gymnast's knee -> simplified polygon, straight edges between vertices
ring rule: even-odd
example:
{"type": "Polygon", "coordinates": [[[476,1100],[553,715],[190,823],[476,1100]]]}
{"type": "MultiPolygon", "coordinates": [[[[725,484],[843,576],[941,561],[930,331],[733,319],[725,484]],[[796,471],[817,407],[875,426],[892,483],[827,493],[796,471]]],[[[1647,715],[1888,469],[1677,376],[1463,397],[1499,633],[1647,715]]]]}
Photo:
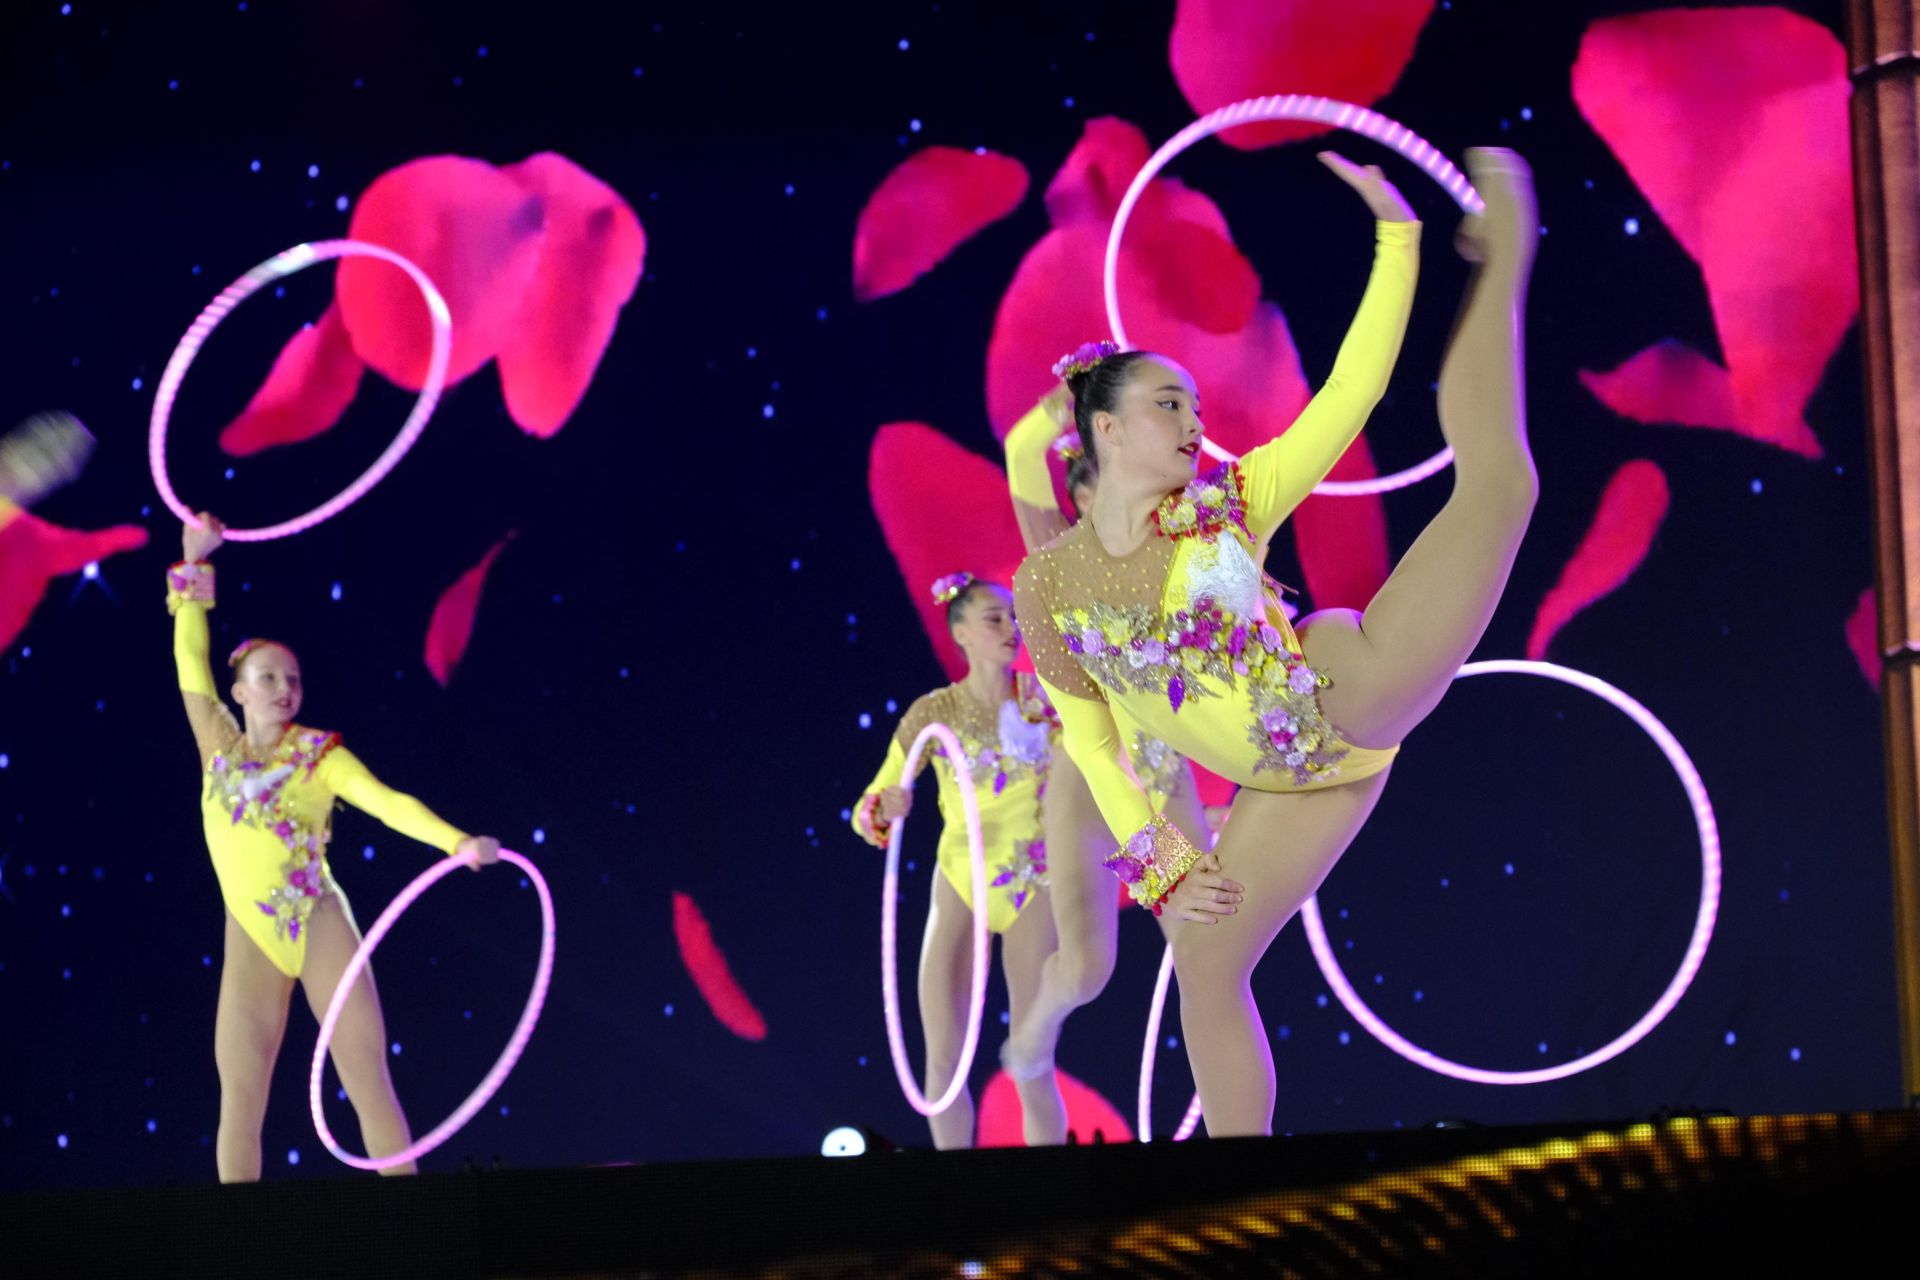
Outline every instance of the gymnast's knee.
{"type": "Polygon", "coordinates": [[[1104,991],[1114,973],[1115,961],[1113,947],[1062,949],[1054,955],[1056,985],[1061,998],[1076,1008],[1090,1003],[1104,991]]]}

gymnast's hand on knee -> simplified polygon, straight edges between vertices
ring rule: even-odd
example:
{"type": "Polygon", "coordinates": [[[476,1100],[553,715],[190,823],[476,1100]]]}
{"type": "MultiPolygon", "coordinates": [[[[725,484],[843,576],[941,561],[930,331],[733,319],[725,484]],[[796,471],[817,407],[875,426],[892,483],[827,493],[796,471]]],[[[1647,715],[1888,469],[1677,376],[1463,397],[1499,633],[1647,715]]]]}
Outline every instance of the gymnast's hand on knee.
{"type": "Polygon", "coordinates": [[[1244,886],[1220,874],[1220,864],[1215,854],[1209,853],[1202,858],[1184,878],[1168,900],[1167,911],[1176,919],[1206,924],[1217,923],[1220,917],[1235,914],[1244,893],[1244,886]]]}
{"type": "Polygon", "coordinates": [[[500,843],[496,838],[485,836],[473,836],[461,841],[454,851],[454,857],[473,857],[472,869],[477,871],[482,866],[498,862],[501,848],[500,843]]]}

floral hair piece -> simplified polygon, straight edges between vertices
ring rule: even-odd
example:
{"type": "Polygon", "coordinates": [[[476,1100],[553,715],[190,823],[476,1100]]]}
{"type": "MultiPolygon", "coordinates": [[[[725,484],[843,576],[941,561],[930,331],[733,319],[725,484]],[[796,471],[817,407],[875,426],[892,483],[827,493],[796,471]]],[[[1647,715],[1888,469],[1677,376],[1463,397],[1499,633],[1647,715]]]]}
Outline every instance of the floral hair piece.
{"type": "Polygon", "coordinates": [[[1120,353],[1120,348],[1111,341],[1102,340],[1082,344],[1054,363],[1052,373],[1059,378],[1066,378],[1092,370],[1105,360],[1120,353]]]}
{"type": "Polygon", "coordinates": [[[932,585],[932,594],[937,604],[949,604],[971,586],[976,580],[975,575],[966,571],[961,571],[938,578],[932,585]]]}
{"type": "Polygon", "coordinates": [[[230,669],[237,671],[246,658],[253,652],[261,648],[278,643],[270,639],[256,637],[243,640],[232,652],[227,660],[230,669]]]}
{"type": "Polygon", "coordinates": [[[1084,453],[1084,448],[1076,433],[1067,433],[1057,437],[1052,446],[1052,451],[1062,462],[1070,465],[1082,457],[1084,453]]]}

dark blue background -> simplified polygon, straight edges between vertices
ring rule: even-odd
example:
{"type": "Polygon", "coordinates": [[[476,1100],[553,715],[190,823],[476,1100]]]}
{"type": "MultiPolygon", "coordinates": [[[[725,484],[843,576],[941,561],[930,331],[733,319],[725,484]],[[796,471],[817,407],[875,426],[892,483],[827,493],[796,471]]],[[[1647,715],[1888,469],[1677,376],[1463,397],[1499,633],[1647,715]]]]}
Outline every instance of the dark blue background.
{"type": "MultiPolygon", "coordinates": [[[[40,513],[64,525],[147,524],[151,545],[53,587],[0,677],[0,1186],[211,1179],[220,902],[197,826],[193,753],[174,690],[160,574],[179,544],[146,476],[143,439],[153,384],[181,330],[220,285],[287,244],[344,233],[337,201],[408,158],[453,151],[502,163],[557,149],[621,190],[646,224],[648,267],[581,410],[555,440],[528,440],[505,417],[491,370],[458,387],[395,476],[347,516],[297,540],[224,550],[216,645],[264,632],[298,647],[311,685],[304,720],[338,730],[385,779],[539,860],[558,897],[560,962],[544,1021],[503,1094],[428,1167],[497,1155],[518,1166],[804,1152],[846,1122],[924,1142],[888,1068],[876,981],[878,861],[840,819],[883,752],[886,710],[943,681],[867,503],[867,444],[881,422],[923,419],[989,456],[982,373],[994,304],[1046,217],[1035,197],[906,293],[863,307],[850,297],[851,232],[868,193],[915,146],[980,144],[1019,157],[1043,186],[1092,116],[1119,114],[1159,140],[1191,118],[1165,62],[1173,6],[912,4],[866,20],[806,6],[602,5],[121,4],[35,0],[0,15],[0,417],[70,407],[103,442],[90,472],[40,513]],[[675,953],[669,903],[676,889],[696,898],[771,1033],[743,1043],[710,1016],[675,953]],[[434,597],[509,529],[464,667],[443,691],[420,664],[434,597]]],[[[1520,147],[1535,163],[1546,230],[1532,307],[1532,426],[1545,489],[1539,520],[1479,656],[1519,656],[1532,619],[1620,463],[1651,457],[1671,479],[1673,508],[1644,567],[1559,636],[1552,657],[1610,679],[1650,704],[1695,756],[1719,809],[1728,866],[1721,924],[1700,979],[1671,1018],[1623,1059],[1561,1084],[1498,1090],[1444,1081],[1387,1054],[1325,997],[1298,928],[1282,936],[1257,979],[1279,1062],[1278,1128],[1304,1131],[1415,1125],[1447,1113],[1500,1121],[1641,1116],[1666,1103],[1765,1112],[1893,1105],[1899,1098],[1877,704],[1845,647],[1841,624],[1871,576],[1857,336],[1846,341],[1807,413],[1828,454],[1815,463],[1728,434],[1641,427],[1616,419],[1575,380],[1666,336],[1717,349],[1699,273],[1570,102],[1567,73],[1586,22],[1636,5],[1460,4],[1435,14],[1399,87],[1379,105],[1452,153],[1487,140],[1520,147]]],[[[1590,1050],[1638,1018],[1679,962],[1699,888],[1685,800],[1653,745],[1591,697],[1541,682],[1494,676],[1464,685],[1410,741],[1384,803],[1322,895],[1336,943],[1361,989],[1404,1032],[1445,1055],[1516,1069],[1590,1050]]],[[[506,1038],[533,967],[535,904],[503,871],[453,880],[411,913],[378,958],[400,1092],[420,1129],[461,1099],[506,1038]]],[[[305,509],[366,465],[410,401],[374,378],[331,437],[226,467],[211,434],[243,403],[288,333],[325,306],[325,268],[246,305],[189,378],[170,455],[181,492],[241,524],[305,509]]],[[[1218,202],[1291,323],[1310,377],[1325,372],[1367,265],[1351,202],[1298,147],[1250,155],[1203,146],[1176,171],[1218,202]]],[[[1407,466],[1434,447],[1430,385],[1461,281],[1439,195],[1403,173],[1432,230],[1413,335],[1369,438],[1384,467],[1407,466]]],[[[1142,1025],[1160,946],[1145,915],[1131,914],[1110,993],[1071,1023],[1060,1060],[1131,1115],[1142,1025]]],[[[339,820],[333,861],[365,924],[431,856],[356,814],[339,820]]],[[[312,1019],[296,1009],[266,1130],[268,1175],[333,1173],[303,1104],[312,1019]]],[[[1397,550],[1441,500],[1440,481],[1387,500],[1397,550]]],[[[1190,1088],[1181,1052],[1160,1054],[1159,1129],[1173,1125],[1190,1088]]],[[[916,937],[934,831],[921,825],[902,936],[916,937]]],[[[996,991],[978,1082],[998,1040],[996,991]]],[[[1837,28],[1837,4],[1794,5],[1837,28]]]]}

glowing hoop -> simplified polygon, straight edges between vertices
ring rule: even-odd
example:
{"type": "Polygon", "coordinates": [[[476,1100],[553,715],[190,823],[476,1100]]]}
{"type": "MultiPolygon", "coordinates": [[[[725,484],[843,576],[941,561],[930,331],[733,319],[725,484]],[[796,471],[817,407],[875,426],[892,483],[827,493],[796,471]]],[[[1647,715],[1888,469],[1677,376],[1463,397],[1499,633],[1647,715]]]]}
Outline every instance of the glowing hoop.
{"type": "MultiPolygon", "coordinates": [[[[1166,997],[1174,969],[1174,953],[1170,943],[1163,955],[1150,1008],[1143,1051],[1137,1102],[1137,1125],[1138,1141],[1145,1143],[1151,1141],[1151,1092],[1157,1047],[1166,997]]],[[[1196,1091],[1172,1139],[1177,1142],[1188,1140],[1202,1118],[1201,1103],[1196,1091]]]]}
{"type": "MultiPolygon", "coordinates": [[[[1344,1007],[1375,1038],[1402,1057],[1439,1074],[1481,1084],[1520,1085],[1562,1079],[1595,1067],[1625,1052],[1653,1029],[1675,1006],[1699,970],[1717,918],[1722,867],[1717,823],[1702,780],[1678,740],[1641,703],[1599,678],[1557,664],[1520,660],[1492,660],[1466,664],[1454,677],[1500,673],[1541,675],[1594,693],[1632,718],[1657,744],[1680,779],[1693,811],[1701,850],[1702,890],[1693,933],[1676,975],[1648,1013],[1616,1039],[1587,1055],[1555,1066],[1527,1071],[1495,1071],[1456,1063],[1416,1046],[1391,1028],[1363,1002],[1338,965],[1314,896],[1305,901],[1301,913],[1312,952],[1321,972],[1344,1007]]],[[[1158,1035],[1174,961],[1170,945],[1163,959],[1149,1011],[1138,1096],[1137,1115],[1140,1141],[1150,1141],[1150,1099],[1158,1035]]],[[[1185,1140],[1199,1118],[1199,1100],[1196,1094],[1174,1140],[1185,1140]]]]}
{"type": "Polygon", "coordinates": [[[176,496],[164,462],[166,431],[181,381],[210,334],[240,302],[264,286],[321,261],[350,256],[374,257],[402,268],[417,285],[426,305],[433,334],[427,377],[413,408],[395,438],[373,464],[337,496],[300,516],[266,528],[225,530],[228,541],[265,541],[302,532],[340,513],[383,480],[420,436],[444,389],[451,349],[451,316],[443,297],[425,273],[405,257],[378,245],[345,239],[300,244],[266,260],[232,283],[204,308],[179,342],[156,389],[150,423],[149,456],[152,475],[163,502],[180,520],[197,527],[196,515],[176,496]]]}
{"type": "Polygon", "coordinates": [[[368,1157],[352,1154],[339,1145],[327,1124],[322,1104],[322,1072],[328,1049],[351,988],[369,963],[372,953],[401,914],[430,886],[452,872],[473,866],[471,857],[442,859],[413,880],[380,915],[347,965],[321,1022],[310,1074],[310,1106],[316,1130],[324,1146],[343,1163],[364,1170],[378,1170],[408,1163],[440,1146],[464,1125],[496,1092],[521,1056],[544,1004],[552,973],[555,943],[554,911],[548,886],[535,866],[520,854],[502,849],[500,860],[518,866],[538,895],[542,919],[541,949],[528,1001],[505,1049],[476,1089],[445,1121],[401,1151],[385,1157],[368,1157]]]}
{"type": "Polygon", "coordinates": [[[985,857],[975,792],[970,770],[963,766],[969,758],[959,740],[947,726],[936,722],[928,725],[915,739],[907,755],[903,777],[913,778],[928,738],[938,738],[955,767],[970,847],[974,954],[971,1007],[959,1062],[946,1092],[936,1102],[930,1101],[915,1083],[907,1057],[901,1020],[897,974],[897,911],[899,858],[904,818],[891,823],[884,870],[881,928],[882,995],[889,1046],[896,1075],[909,1104],[923,1116],[936,1116],[949,1108],[965,1086],[976,1052],[982,1023],[990,954],[985,857]]]}
{"type": "Polygon", "coordinates": [[[1315,898],[1309,898],[1301,911],[1309,943],[1321,971],[1343,1006],[1366,1030],[1395,1053],[1431,1071],[1471,1082],[1496,1085],[1523,1085],[1566,1078],[1603,1063],[1625,1052],[1651,1031],[1679,1001],[1700,968],[1715,926],[1721,886],[1721,851],[1715,816],[1700,775],[1674,736],[1647,708],[1613,685],[1585,673],[1552,663],[1516,660],[1496,660],[1466,664],[1456,678],[1481,674],[1506,673],[1539,675],[1591,692],[1624,713],[1654,740],[1678,776],[1692,808],[1700,845],[1702,886],[1693,932],[1678,970],[1655,1004],[1628,1030],[1593,1052],[1554,1066],[1526,1071],[1500,1071],[1473,1067],[1451,1061],[1415,1045],[1388,1026],[1360,998],[1339,967],[1327,937],[1315,898]]]}
{"type": "MultiPolygon", "coordinates": [[[[1120,245],[1131,212],[1153,178],[1171,161],[1194,143],[1234,126],[1260,121],[1289,120],[1313,121],[1359,134],[1393,149],[1420,168],[1468,213],[1479,213],[1485,205],[1464,174],[1430,144],[1399,123],[1363,107],[1315,95],[1285,95],[1250,99],[1222,107],[1192,122],[1162,145],[1135,177],[1118,208],[1109,235],[1103,269],[1104,302],[1113,339],[1123,349],[1130,347],[1120,312],[1117,277],[1120,245]]],[[[1448,467],[1453,457],[1449,446],[1416,466],[1388,475],[1362,481],[1322,481],[1312,492],[1332,496],[1375,494],[1410,486],[1448,467]]],[[[1231,462],[1237,458],[1204,436],[1201,447],[1218,461],[1231,462]]]]}

